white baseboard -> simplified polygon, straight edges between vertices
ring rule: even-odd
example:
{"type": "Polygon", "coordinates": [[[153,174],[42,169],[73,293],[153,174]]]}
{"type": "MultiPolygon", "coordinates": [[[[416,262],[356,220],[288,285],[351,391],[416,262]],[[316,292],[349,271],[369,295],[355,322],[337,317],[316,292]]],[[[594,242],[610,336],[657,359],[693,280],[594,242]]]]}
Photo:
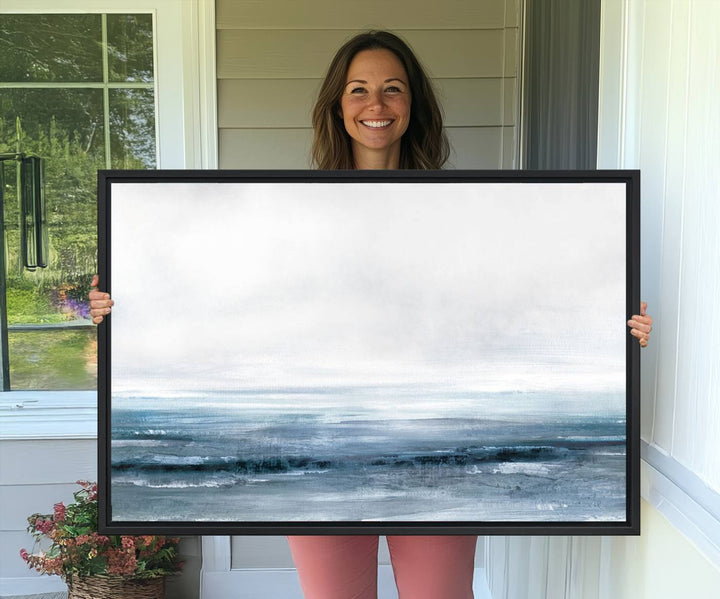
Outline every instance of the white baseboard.
{"type": "Polygon", "coordinates": [[[641,495],[657,509],[684,535],[702,552],[707,559],[717,567],[720,567],[720,495],[704,483],[697,475],[669,456],[665,455],[655,447],[643,441],[641,447],[641,495]]]}

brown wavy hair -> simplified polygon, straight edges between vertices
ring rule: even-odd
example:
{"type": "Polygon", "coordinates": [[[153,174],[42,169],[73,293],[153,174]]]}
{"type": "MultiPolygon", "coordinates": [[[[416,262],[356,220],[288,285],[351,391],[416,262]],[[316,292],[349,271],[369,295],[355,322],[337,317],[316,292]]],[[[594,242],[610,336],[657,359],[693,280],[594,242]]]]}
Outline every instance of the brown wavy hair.
{"type": "Polygon", "coordinates": [[[362,50],[383,49],[393,52],[402,63],[408,76],[411,95],[411,108],[409,125],[401,140],[400,169],[439,169],[447,161],[449,154],[449,145],[442,126],[442,113],[429,78],[407,43],[394,34],[386,31],[369,31],[355,36],[344,44],[336,53],[329,67],[319,92],[312,116],[314,135],[312,147],[312,162],[317,168],[325,170],[344,169],[354,169],[354,162],[350,138],[345,128],[340,109],[340,101],[346,82],[347,71],[352,60],[362,50]]]}

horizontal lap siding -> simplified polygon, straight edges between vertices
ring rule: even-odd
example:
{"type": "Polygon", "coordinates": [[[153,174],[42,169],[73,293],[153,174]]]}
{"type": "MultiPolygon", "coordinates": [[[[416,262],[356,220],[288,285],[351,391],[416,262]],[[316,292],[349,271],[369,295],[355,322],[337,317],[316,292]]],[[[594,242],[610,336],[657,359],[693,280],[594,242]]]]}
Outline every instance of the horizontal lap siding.
{"type": "MultiPolygon", "coordinates": [[[[220,168],[257,169],[277,168],[296,169],[308,168],[307,158],[312,140],[312,132],[311,128],[283,129],[263,128],[220,129],[219,142],[220,168]]],[[[504,154],[503,143],[512,148],[515,127],[449,127],[446,131],[452,148],[448,166],[457,169],[490,169],[501,168],[500,157],[504,154]]],[[[512,160],[508,150],[505,160],[512,160]]]]}
{"type": "MultiPolygon", "coordinates": [[[[318,78],[323,76],[336,50],[347,40],[364,29],[354,31],[312,30],[235,30],[219,31],[217,40],[218,58],[218,79],[269,78],[318,78]]],[[[516,69],[512,65],[505,71],[504,58],[506,52],[515,52],[513,43],[506,43],[504,29],[493,30],[395,31],[409,43],[431,75],[436,78],[461,78],[514,76],[516,69]]]]}
{"type": "Polygon", "coordinates": [[[0,485],[24,485],[30,481],[36,485],[51,485],[61,483],[75,483],[78,479],[95,480],[97,475],[96,444],[94,440],[4,440],[0,441],[0,485]],[[20,461],[17,456],[23,456],[20,461]]]}
{"type": "Polygon", "coordinates": [[[221,129],[219,133],[219,167],[227,169],[300,169],[309,168],[308,158],[312,139],[312,132],[311,128],[299,129],[278,128],[274,129],[259,129],[243,128],[241,129],[221,129]]]}
{"type": "Polygon", "coordinates": [[[381,28],[394,30],[405,29],[461,29],[502,28],[507,21],[518,25],[518,3],[504,0],[485,0],[479,1],[457,0],[447,0],[440,2],[369,0],[315,0],[311,1],[281,0],[270,2],[264,0],[219,0],[217,4],[217,29],[334,29],[381,28]]]}
{"type": "MultiPolygon", "coordinates": [[[[309,128],[311,112],[322,80],[318,79],[227,79],[218,81],[218,108],[220,129],[241,128],[309,128]]],[[[516,82],[514,78],[489,78],[481,79],[464,78],[460,79],[435,79],[438,96],[445,113],[445,125],[449,127],[515,125],[515,115],[513,109],[516,95],[516,82]],[[482,111],[477,110],[478,105],[485,107],[482,111]]]]}
{"type": "Polygon", "coordinates": [[[219,153],[219,168],[308,168],[312,136],[310,115],[321,80],[336,48],[356,33],[372,28],[392,29],[406,39],[417,53],[434,80],[444,111],[448,136],[453,146],[449,168],[516,168],[519,55],[519,4],[518,0],[478,2],[451,1],[443,4],[427,2],[367,2],[319,0],[310,3],[285,0],[274,2],[219,0],[217,6],[217,54],[219,153]],[[372,15],[382,15],[382,22],[372,22],[372,15]]]}

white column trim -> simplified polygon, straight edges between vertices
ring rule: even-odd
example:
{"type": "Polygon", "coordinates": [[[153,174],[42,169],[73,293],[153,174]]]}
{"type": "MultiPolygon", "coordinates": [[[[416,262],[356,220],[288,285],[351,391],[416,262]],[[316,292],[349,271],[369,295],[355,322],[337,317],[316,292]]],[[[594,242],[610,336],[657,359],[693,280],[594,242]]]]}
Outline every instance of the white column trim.
{"type": "Polygon", "coordinates": [[[225,579],[230,575],[231,567],[231,536],[203,536],[201,550],[202,564],[200,572],[200,580],[199,599],[215,599],[214,594],[212,590],[219,584],[218,580],[218,575],[222,575],[221,581],[225,579]]]}
{"type": "Polygon", "coordinates": [[[218,137],[217,114],[217,85],[216,62],[216,33],[215,0],[201,0],[200,11],[200,25],[199,29],[200,37],[200,80],[201,84],[200,95],[200,122],[203,128],[201,137],[203,152],[201,167],[208,169],[218,169],[218,137]]]}
{"type": "Polygon", "coordinates": [[[598,109],[597,168],[622,168],[624,162],[625,128],[626,113],[627,47],[629,33],[627,0],[605,0],[601,3],[598,109]]]}
{"type": "Polygon", "coordinates": [[[183,16],[183,27],[185,43],[183,47],[183,61],[186,65],[184,83],[184,96],[186,104],[186,125],[184,138],[185,144],[186,168],[205,169],[216,169],[218,163],[217,118],[216,41],[215,4],[214,0],[190,0],[182,4],[183,16]]]}
{"type": "Polygon", "coordinates": [[[231,569],[231,536],[202,536],[202,572],[229,572],[231,569]]]}

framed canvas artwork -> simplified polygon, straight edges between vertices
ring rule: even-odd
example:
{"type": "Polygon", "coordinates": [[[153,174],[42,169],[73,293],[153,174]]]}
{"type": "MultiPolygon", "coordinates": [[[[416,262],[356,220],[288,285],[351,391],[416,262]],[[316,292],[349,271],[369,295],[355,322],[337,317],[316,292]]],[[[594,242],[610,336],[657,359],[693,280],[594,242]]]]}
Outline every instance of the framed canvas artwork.
{"type": "Polygon", "coordinates": [[[100,529],[107,533],[226,534],[633,534],[639,533],[639,347],[625,323],[639,308],[639,171],[548,172],[400,171],[101,171],[99,178],[99,271],[102,289],[112,292],[114,311],[99,328],[99,419],[100,529]]]}

